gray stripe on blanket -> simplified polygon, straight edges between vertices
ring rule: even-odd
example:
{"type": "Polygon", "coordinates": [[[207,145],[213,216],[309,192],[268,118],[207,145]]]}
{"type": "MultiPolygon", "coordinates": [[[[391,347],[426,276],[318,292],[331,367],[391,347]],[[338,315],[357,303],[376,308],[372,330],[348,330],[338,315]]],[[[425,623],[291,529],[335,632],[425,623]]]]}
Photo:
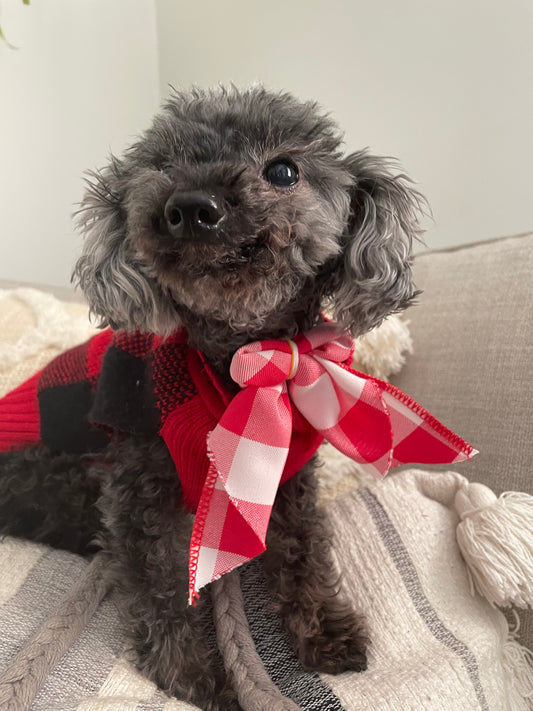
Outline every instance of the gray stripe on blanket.
{"type": "Polygon", "coordinates": [[[98,608],[79,638],[70,648],[61,660],[60,664],[49,674],[45,683],[32,704],[31,711],[58,711],[64,708],[75,709],[81,701],[96,695],[108,676],[124,646],[124,636],[115,605],[110,599],[105,599],[98,608]]]}
{"type": "MultiPolygon", "coordinates": [[[[31,711],[72,711],[84,699],[96,694],[116,662],[116,658],[124,645],[124,636],[119,623],[115,605],[109,598],[101,604],[80,637],[67,652],[57,667],[50,673],[31,706],[31,711]]],[[[88,563],[83,558],[64,551],[50,550],[37,561],[16,593],[0,610],[0,633],[2,637],[0,648],[0,667],[5,668],[18,651],[32,636],[83,575],[88,563]]]]}
{"type": "MultiPolygon", "coordinates": [[[[63,551],[50,551],[42,556],[30,571],[22,585],[0,610],[0,633],[2,640],[0,647],[0,668],[6,668],[10,660],[38,628],[64,595],[80,577],[87,564],[83,559],[63,551]]],[[[9,571],[2,571],[2,575],[9,575],[9,571]]]]}
{"type": "Polygon", "coordinates": [[[284,696],[288,697],[306,711],[343,711],[344,707],[332,690],[317,674],[304,671],[290,645],[288,635],[282,626],[280,618],[268,609],[270,600],[266,585],[266,581],[261,559],[257,559],[239,569],[245,610],[254,644],[268,674],[284,696]]]}
{"type": "Polygon", "coordinates": [[[400,575],[414,607],[434,637],[442,644],[454,652],[460,659],[470,679],[480,705],[483,711],[490,711],[480,680],[478,663],[472,651],[449,630],[440,619],[423,591],[417,571],[401,538],[384,508],[374,494],[367,489],[360,489],[357,494],[365,505],[378,531],[380,537],[384,544],[400,575]]]}

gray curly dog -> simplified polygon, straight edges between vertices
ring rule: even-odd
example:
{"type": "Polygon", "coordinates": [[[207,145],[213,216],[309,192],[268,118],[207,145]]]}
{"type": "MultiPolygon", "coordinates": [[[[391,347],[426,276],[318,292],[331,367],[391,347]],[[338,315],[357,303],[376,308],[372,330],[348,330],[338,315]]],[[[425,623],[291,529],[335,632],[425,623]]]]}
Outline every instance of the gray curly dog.
{"type": "MultiPolygon", "coordinates": [[[[337,125],[313,103],[301,103],[290,95],[257,88],[241,91],[234,88],[173,94],[149,128],[125,153],[90,178],[78,217],[85,245],[73,272],[95,316],[112,328],[168,335],[184,324],[192,347],[199,349],[227,387],[236,389],[228,373],[232,355],[242,345],[264,338],[290,338],[318,323],[325,308],[356,337],[378,325],[388,315],[406,308],[416,296],[411,273],[411,250],[425,202],[404,175],[397,174],[394,162],[360,151],[344,156],[337,125]]],[[[206,641],[206,606],[211,604],[209,587],[197,607],[187,607],[188,555],[193,516],[175,506],[181,490],[175,467],[162,438],[139,435],[112,438],[104,454],[83,466],[76,456],[54,452],[41,445],[0,455],[0,526],[3,533],[22,536],[86,554],[102,549],[110,559],[109,572],[124,601],[124,609],[140,669],[166,691],[212,711],[241,708],[228,672],[206,641]]],[[[263,563],[276,609],[288,631],[303,667],[330,673],[365,669],[367,638],[364,621],[342,596],[331,558],[327,522],[316,503],[315,458],[279,489],[270,523],[263,563]]]]}

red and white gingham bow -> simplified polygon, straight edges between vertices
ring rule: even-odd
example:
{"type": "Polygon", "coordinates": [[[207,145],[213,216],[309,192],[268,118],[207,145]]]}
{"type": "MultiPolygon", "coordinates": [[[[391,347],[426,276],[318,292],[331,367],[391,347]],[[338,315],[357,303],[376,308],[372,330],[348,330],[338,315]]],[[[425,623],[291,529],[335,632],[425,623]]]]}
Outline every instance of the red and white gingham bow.
{"type": "Polygon", "coordinates": [[[268,340],[255,342],[237,350],[231,364],[230,375],[242,388],[231,401],[218,424],[208,437],[208,448],[211,464],[197,511],[191,543],[189,601],[193,600],[201,587],[263,552],[270,514],[288,453],[292,430],[292,406],[296,407],[308,422],[333,445],[377,477],[382,477],[393,467],[406,463],[450,463],[465,460],[478,452],[437,420],[419,404],[393,385],[347,367],[344,362],[353,354],[354,341],[334,323],[324,323],[292,340],[268,340]]]}

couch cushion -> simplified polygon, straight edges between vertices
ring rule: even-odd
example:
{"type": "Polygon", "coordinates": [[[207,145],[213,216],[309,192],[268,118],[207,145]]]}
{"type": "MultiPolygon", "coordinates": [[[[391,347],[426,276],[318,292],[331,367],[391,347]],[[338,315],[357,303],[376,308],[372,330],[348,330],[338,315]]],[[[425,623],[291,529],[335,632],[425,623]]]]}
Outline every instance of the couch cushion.
{"type": "MultiPolygon", "coordinates": [[[[419,303],[407,312],[415,351],[392,381],[430,410],[433,414],[481,451],[474,460],[453,466],[472,481],[481,481],[498,493],[504,490],[533,491],[531,463],[533,456],[533,288],[533,233],[446,250],[423,253],[416,258],[414,270],[416,283],[424,292],[419,298],[419,303]]],[[[521,642],[533,650],[533,611],[521,612],[521,642]]]]}
{"type": "Polygon", "coordinates": [[[482,481],[499,493],[503,490],[522,490],[533,493],[531,462],[533,458],[533,377],[530,370],[533,360],[533,233],[446,250],[424,253],[415,258],[415,282],[423,291],[418,304],[407,312],[415,351],[399,374],[392,381],[420,402],[447,425],[474,445],[481,452],[471,461],[456,466],[468,479],[482,481]]]}

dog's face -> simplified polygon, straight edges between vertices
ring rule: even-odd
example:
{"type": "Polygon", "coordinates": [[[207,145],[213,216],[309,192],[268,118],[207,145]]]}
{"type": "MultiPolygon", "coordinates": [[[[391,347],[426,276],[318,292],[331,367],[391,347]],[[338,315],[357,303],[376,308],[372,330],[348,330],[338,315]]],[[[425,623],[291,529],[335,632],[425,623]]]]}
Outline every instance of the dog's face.
{"type": "Polygon", "coordinates": [[[94,176],[83,202],[80,221],[86,234],[84,252],[74,270],[94,312],[114,327],[167,332],[176,328],[183,308],[196,315],[213,317],[244,331],[251,323],[267,325],[272,314],[290,316],[314,290],[344,324],[359,334],[378,324],[389,312],[404,308],[414,295],[409,263],[412,237],[416,234],[420,199],[402,177],[393,177],[386,162],[360,152],[344,158],[340,151],[340,135],[331,120],[318,112],[314,104],[300,103],[290,96],[252,89],[174,95],[150,128],[122,157],[94,176]]]}

